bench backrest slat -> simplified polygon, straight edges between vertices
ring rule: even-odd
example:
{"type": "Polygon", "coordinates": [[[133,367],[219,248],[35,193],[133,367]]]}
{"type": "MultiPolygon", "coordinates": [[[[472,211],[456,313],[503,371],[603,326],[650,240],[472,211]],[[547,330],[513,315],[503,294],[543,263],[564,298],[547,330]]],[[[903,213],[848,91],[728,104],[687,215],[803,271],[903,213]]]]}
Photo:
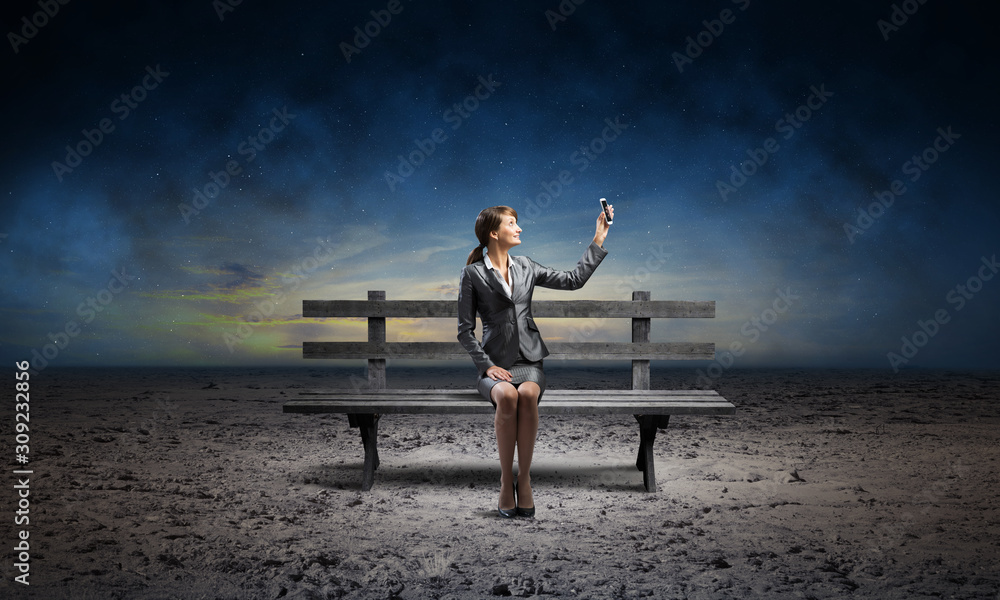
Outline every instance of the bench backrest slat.
{"type": "MultiPolygon", "coordinates": [[[[545,360],[687,360],[710,360],[714,358],[714,343],[676,342],[653,343],[605,342],[547,342],[550,353],[545,360]]],[[[427,359],[438,360],[469,359],[469,353],[457,342],[388,342],[380,343],[358,342],[307,342],[303,342],[303,358],[315,359],[427,359]]]]}
{"type": "MultiPolygon", "coordinates": [[[[611,301],[577,300],[573,301],[532,301],[532,315],[536,318],[715,318],[715,301],[611,301]]],[[[457,318],[457,302],[430,300],[404,301],[303,300],[303,317],[328,318],[374,317],[393,318],[457,318]]]]}

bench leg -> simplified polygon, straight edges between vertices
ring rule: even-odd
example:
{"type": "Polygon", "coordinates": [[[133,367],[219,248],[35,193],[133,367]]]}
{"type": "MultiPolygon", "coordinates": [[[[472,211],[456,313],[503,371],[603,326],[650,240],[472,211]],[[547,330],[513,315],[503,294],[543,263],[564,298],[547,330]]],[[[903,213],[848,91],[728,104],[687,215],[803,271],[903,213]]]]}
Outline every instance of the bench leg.
{"type": "Polygon", "coordinates": [[[656,492],[655,470],[653,450],[657,429],[667,427],[669,420],[669,415],[634,415],[640,426],[640,444],[636,464],[637,469],[643,472],[643,480],[645,489],[649,492],[656,492]]]}
{"type": "Polygon", "coordinates": [[[350,426],[359,428],[365,453],[364,469],[361,488],[363,492],[370,490],[374,482],[374,474],[380,463],[377,448],[377,432],[380,415],[376,414],[348,414],[350,426]]]}

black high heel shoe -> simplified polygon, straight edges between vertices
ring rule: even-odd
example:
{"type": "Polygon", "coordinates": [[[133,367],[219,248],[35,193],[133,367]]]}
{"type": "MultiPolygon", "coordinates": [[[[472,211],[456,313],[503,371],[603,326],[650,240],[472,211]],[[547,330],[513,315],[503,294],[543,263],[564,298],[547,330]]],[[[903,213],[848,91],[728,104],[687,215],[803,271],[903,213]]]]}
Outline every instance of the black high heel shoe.
{"type": "Polygon", "coordinates": [[[515,512],[517,516],[527,517],[532,518],[535,516],[535,507],[524,508],[517,506],[517,486],[516,481],[514,487],[515,497],[515,512]]]}
{"type": "Polygon", "coordinates": [[[498,499],[498,512],[500,517],[510,519],[508,518],[513,518],[519,514],[518,511],[519,510],[516,506],[516,482],[515,484],[515,508],[509,509],[504,509],[500,508],[498,499]]]}

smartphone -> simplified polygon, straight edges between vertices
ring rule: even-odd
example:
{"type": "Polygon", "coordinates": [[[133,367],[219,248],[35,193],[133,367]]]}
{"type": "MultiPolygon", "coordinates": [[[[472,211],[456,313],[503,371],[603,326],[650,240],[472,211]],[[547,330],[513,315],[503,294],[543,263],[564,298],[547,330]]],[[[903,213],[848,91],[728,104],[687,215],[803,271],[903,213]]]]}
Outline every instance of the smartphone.
{"type": "Polygon", "coordinates": [[[610,225],[613,223],[611,215],[609,211],[608,204],[605,198],[601,198],[600,201],[602,208],[604,211],[607,223],[610,225]]]}

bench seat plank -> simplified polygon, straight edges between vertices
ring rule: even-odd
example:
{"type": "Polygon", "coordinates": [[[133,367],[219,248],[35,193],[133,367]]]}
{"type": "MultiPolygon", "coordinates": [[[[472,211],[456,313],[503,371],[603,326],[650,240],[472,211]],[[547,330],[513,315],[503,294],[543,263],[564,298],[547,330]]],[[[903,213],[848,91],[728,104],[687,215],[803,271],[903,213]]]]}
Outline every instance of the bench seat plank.
{"type": "MultiPolygon", "coordinates": [[[[309,414],[326,413],[371,414],[494,414],[494,408],[484,400],[474,401],[456,401],[452,400],[429,402],[381,400],[368,400],[360,402],[345,400],[318,400],[291,400],[284,405],[284,412],[309,414]]],[[[589,415],[610,414],[667,415],[729,415],[735,412],[735,407],[727,402],[634,402],[578,401],[548,402],[544,399],[539,405],[539,415],[568,414],[585,414],[589,415]]]]}
{"type": "MultiPolygon", "coordinates": [[[[484,400],[476,390],[467,388],[444,388],[440,389],[430,388],[385,388],[383,389],[360,389],[356,390],[334,389],[303,390],[299,392],[300,396],[330,396],[335,398],[348,397],[368,397],[378,395],[386,395],[396,398],[416,395],[423,396],[438,396],[444,398],[466,398],[484,400]]],[[[545,391],[543,398],[574,398],[599,394],[603,397],[628,397],[632,398],[689,397],[721,398],[716,390],[647,390],[603,389],[552,389],[545,391]]]]}
{"type": "MultiPolygon", "coordinates": [[[[322,395],[304,394],[302,399],[287,401],[282,410],[288,413],[404,414],[493,414],[494,408],[474,390],[446,390],[444,395],[437,390],[393,390],[389,391],[367,391],[361,395],[355,392],[322,395]]],[[[561,414],[718,415],[734,414],[735,406],[717,394],[685,394],[679,391],[646,391],[628,390],[628,394],[617,395],[618,391],[600,390],[572,390],[567,395],[566,390],[550,390],[545,392],[539,405],[539,414],[561,414]]]]}

